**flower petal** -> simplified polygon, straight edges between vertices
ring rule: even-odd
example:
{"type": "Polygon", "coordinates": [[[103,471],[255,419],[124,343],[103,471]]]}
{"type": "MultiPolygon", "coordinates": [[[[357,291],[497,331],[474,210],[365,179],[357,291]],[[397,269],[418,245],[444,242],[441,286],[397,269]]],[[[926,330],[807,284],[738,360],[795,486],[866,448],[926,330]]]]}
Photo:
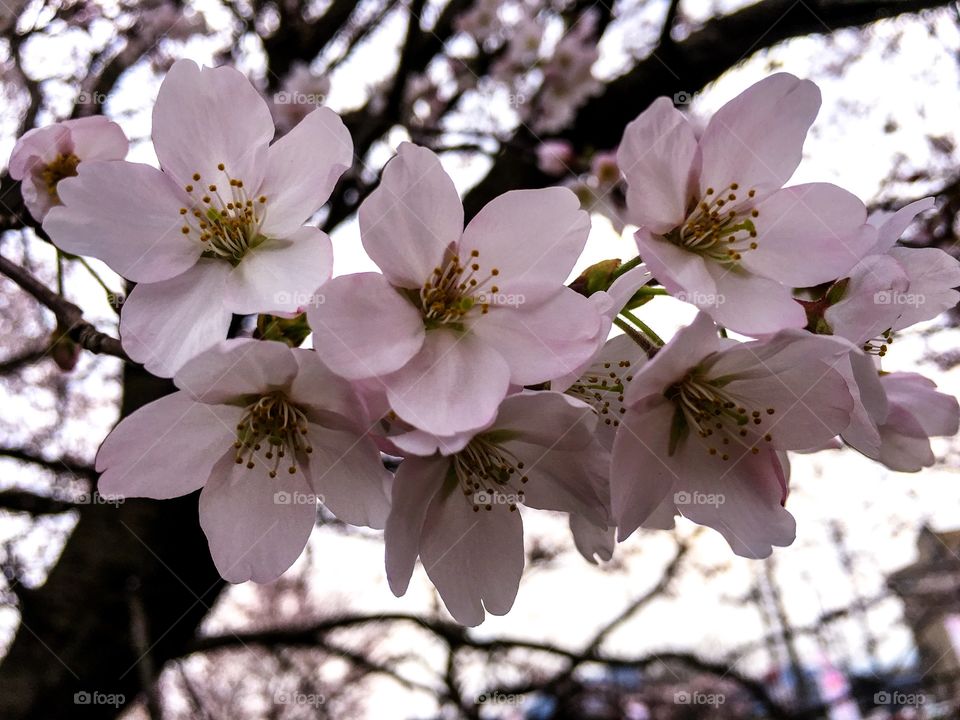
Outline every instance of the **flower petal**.
{"type": "Polygon", "coordinates": [[[480,210],[465,228],[459,248],[460,256],[464,263],[473,262],[479,265],[478,276],[485,278],[495,269],[499,272],[485,288],[497,287],[495,294],[523,297],[529,302],[538,302],[542,294],[565,281],[584,248],[590,228],[589,215],[580,209],[580,204],[575,194],[567,188],[554,187],[537,190],[515,190],[496,197],[480,210]],[[467,260],[473,252],[478,253],[472,261],[467,260]]]}
{"type": "Polygon", "coordinates": [[[960,285],[960,261],[938,248],[919,248],[893,247],[888,254],[897,261],[910,281],[905,295],[896,298],[900,316],[893,326],[894,330],[903,329],[916,323],[935,318],[941,313],[954,307],[960,298],[960,294],[954,288],[960,285]]]}
{"type": "Polygon", "coordinates": [[[653,276],[675,296],[682,300],[699,306],[715,304],[716,292],[715,283],[705,261],[699,254],[682,249],[661,237],[652,235],[645,228],[640,228],[634,236],[640,254],[653,276]]]}
{"type": "Polygon", "coordinates": [[[885,253],[893,247],[916,216],[935,205],[935,198],[927,197],[910,203],[893,213],[873,213],[867,221],[879,229],[877,243],[872,252],[885,253]]]}
{"type": "Polygon", "coordinates": [[[876,242],[876,229],[866,223],[866,208],[856,196],[827,182],[794,186],[775,192],[756,206],[757,248],[743,253],[742,264],[750,271],[793,287],[808,287],[839,278],[852,268],[876,242]]]}
{"type": "Polygon", "coordinates": [[[578,450],[587,447],[592,440],[597,421],[596,414],[589,405],[575,398],[558,392],[544,391],[524,391],[504,398],[491,429],[512,431],[520,441],[558,450],[578,450]]]}
{"type": "Polygon", "coordinates": [[[534,384],[562,376],[574,371],[590,358],[603,341],[599,334],[603,324],[595,305],[585,297],[568,288],[559,286],[551,299],[533,306],[495,307],[477,319],[472,326],[472,331],[488,345],[496,349],[509,365],[511,382],[518,385],[534,384]]]}
{"type": "Polygon", "coordinates": [[[297,124],[293,129],[269,147],[266,160],[266,172],[258,194],[267,197],[267,218],[261,230],[270,237],[288,237],[315,213],[328,199],[341,175],[353,164],[353,144],[349,132],[338,114],[326,107],[318,107],[297,124]]]}
{"type": "Polygon", "coordinates": [[[254,314],[268,312],[300,312],[305,308],[323,301],[317,289],[332,276],[333,250],[329,237],[317,228],[303,225],[282,240],[268,239],[247,253],[231,273],[227,281],[224,303],[236,314],[254,314]]]}
{"type": "Polygon", "coordinates": [[[186,272],[171,279],[160,282],[137,285],[126,300],[121,314],[120,333],[124,349],[132,359],[143,364],[148,371],[160,377],[172,377],[185,362],[226,338],[232,315],[222,302],[225,282],[231,267],[224,261],[202,259],[186,272]]]}
{"type": "Polygon", "coordinates": [[[627,125],[617,152],[617,163],[627,182],[626,199],[630,221],[646,228],[652,233],[662,234],[683,224],[692,191],[692,174],[698,163],[698,145],[695,133],[684,115],[674,107],[669,98],[661,97],[656,100],[639,116],[627,125]]]}
{"type": "Polygon", "coordinates": [[[570,516],[569,524],[574,543],[579,553],[591,564],[598,564],[598,560],[602,562],[608,561],[612,558],[616,541],[616,528],[612,526],[598,525],[592,523],[583,517],[575,514],[570,516]]]}
{"type": "Polygon", "coordinates": [[[263,394],[286,387],[297,373],[298,367],[290,348],[281,342],[246,339],[229,339],[220,342],[186,362],[175,374],[173,383],[197,400],[208,403],[224,403],[233,402],[246,395],[263,394]]]}
{"type": "Polygon", "coordinates": [[[400,370],[383,378],[391,406],[398,416],[418,428],[433,434],[446,436],[487,425],[494,417],[501,402],[508,392],[510,372],[508,364],[498,352],[472,333],[461,333],[440,329],[428,332],[421,350],[400,370]]]}
{"type": "Polygon", "coordinates": [[[409,143],[401,143],[397,156],[389,161],[383,171],[380,184],[361,205],[359,212],[359,226],[364,249],[394,285],[410,288],[419,288],[430,278],[435,268],[441,266],[447,249],[458,242],[463,231],[463,209],[457,190],[435,154],[429,150],[409,143]]]}
{"type": "Polygon", "coordinates": [[[390,510],[387,488],[392,477],[382,463],[379,451],[369,438],[355,433],[329,429],[311,424],[308,437],[313,450],[309,456],[310,483],[320,497],[320,501],[341,521],[354,525],[380,529],[384,527],[390,510]]]}
{"type": "Polygon", "coordinates": [[[783,329],[805,327],[807,320],[803,307],[794,300],[788,288],[772,280],[745,272],[712,263],[708,266],[714,278],[717,292],[715,305],[708,307],[700,304],[701,309],[708,311],[719,324],[744,335],[758,336],[771,334],[783,329]]]}
{"type": "Polygon", "coordinates": [[[335,278],[326,283],[320,292],[324,302],[307,307],[307,317],[314,334],[314,346],[321,359],[337,374],[350,379],[359,379],[386,375],[399,369],[411,360],[423,345],[425,333],[421,313],[391,285],[384,276],[377,273],[358,273],[335,278]]]}
{"type": "Polygon", "coordinates": [[[755,189],[760,196],[783,186],[800,164],[805,137],[820,107],[820,91],[814,83],[799,79],[787,73],[778,73],[761,80],[727,103],[712,116],[701,138],[702,166],[700,178],[701,194],[711,187],[719,193],[736,183],[744,190],[755,189]]]}
{"type": "Polygon", "coordinates": [[[216,466],[201,494],[199,503],[200,523],[209,543],[211,555],[221,576],[229,582],[238,583],[250,580],[260,583],[272,582],[292,565],[303,551],[316,520],[316,502],[302,473],[280,473],[271,480],[261,464],[252,470],[235,462],[231,451],[216,466]]]}
{"type": "Polygon", "coordinates": [[[67,120],[62,123],[69,131],[74,153],[83,161],[94,159],[111,160],[122,160],[128,152],[129,142],[121,127],[104,116],[97,115],[88,117],[67,120]]]}
{"type": "Polygon", "coordinates": [[[221,182],[226,180],[217,168],[224,163],[229,177],[241,179],[249,189],[259,186],[263,170],[263,159],[275,129],[267,104],[244,75],[232,67],[200,68],[191,60],[181,59],[174,63],[162,82],[153,111],[153,142],[161,167],[182,186],[191,183],[194,173],[200,173],[202,183],[221,182]]]}
{"type": "Polygon", "coordinates": [[[229,453],[232,459],[236,425],[242,412],[240,408],[199,403],[184,392],[175,392],[142,407],[121,421],[107,437],[97,453],[96,468],[102,474],[99,481],[99,494],[165,499],[186,495],[202,487],[220,458],[229,453]]]}
{"type": "Polygon", "coordinates": [[[95,257],[104,261],[117,273],[134,282],[156,282],[174,277],[194,265],[202,251],[200,244],[189,239],[181,232],[182,222],[179,210],[186,205],[181,193],[163,173],[150,166],[122,161],[94,161],[81,163],[76,177],[63,179],[57,186],[62,205],[51,209],[44,220],[44,229],[58,248],[70,253],[95,257]]]}

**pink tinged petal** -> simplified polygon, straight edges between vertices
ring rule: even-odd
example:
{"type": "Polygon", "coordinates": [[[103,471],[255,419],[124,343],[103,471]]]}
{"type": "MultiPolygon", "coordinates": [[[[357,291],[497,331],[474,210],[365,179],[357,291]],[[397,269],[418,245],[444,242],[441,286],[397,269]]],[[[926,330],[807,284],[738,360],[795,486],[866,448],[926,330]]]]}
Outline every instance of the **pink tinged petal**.
{"type": "Polygon", "coordinates": [[[611,467],[611,513],[618,530],[618,540],[623,541],[648,519],[672,491],[673,485],[680,480],[675,468],[675,458],[669,454],[671,429],[675,411],[674,405],[661,396],[654,396],[638,410],[629,410],[623,417],[613,447],[611,467]]]}
{"type": "Polygon", "coordinates": [[[682,249],[676,245],[658,236],[651,235],[646,229],[640,228],[634,236],[641,256],[654,277],[679,299],[699,306],[706,305],[711,308],[716,302],[716,289],[713,277],[708,270],[707,263],[699,254],[682,249]]]}
{"type": "Polygon", "coordinates": [[[287,387],[297,373],[298,365],[290,348],[283,343],[248,339],[231,339],[220,342],[186,362],[174,375],[174,382],[178,388],[186,392],[195,399],[207,403],[224,403],[235,402],[244,396],[264,394],[287,387]]]}
{"type": "Polygon", "coordinates": [[[448,436],[438,436],[418,430],[413,430],[397,435],[392,435],[388,438],[394,447],[407,454],[426,457],[439,453],[446,456],[452,455],[461,451],[476,435],[476,431],[471,431],[448,436]]]}
{"type": "Polygon", "coordinates": [[[229,177],[242,179],[248,189],[259,187],[267,145],[274,135],[275,129],[267,104],[244,75],[231,67],[200,68],[191,60],[179,60],[173,64],[161,85],[154,108],[152,136],[157,156],[164,171],[171,174],[179,185],[190,184],[194,173],[201,173],[201,184],[220,183],[226,186],[226,178],[217,168],[222,162],[229,177]]]}
{"type": "Polygon", "coordinates": [[[675,528],[676,524],[675,519],[679,512],[675,504],[673,494],[668,493],[643,523],[642,527],[648,529],[671,530],[675,528]]]}
{"type": "Polygon", "coordinates": [[[160,282],[137,285],[126,300],[121,314],[120,333],[123,347],[132,359],[143,364],[148,371],[160,377],[172,377],[187,361],[226,338],[232,315],[222,302],[225,283],[231,267],[224,261],[201,259],[194,267],[179,276],[160,282]]]}
{"type": "Polygon", "coordinates": [[[495,269],[500,273],[481,289],[488,291],[494,285],[499,289],[495,294],[523,296],[527,302],[539,302],[557,285],[565,281],[584,248],[590,228],[589,215],[580,209],[580,204],[575,194],[567,188],[555,187],[542,189],[510,191],[490,201],[468,224],[459,245],[460,256],[466,264],[472,251],[480,254],[472,261],[479,265],[478,275],[484,279],[495,269]]]}
{"type": "Polygon", "coordinates": [[[64,179],[58,185],[58,193],[63,205],[51,210],[44,219],[44,229],[57,247],[70,253],[90,256],[103,260],[117,273],[134,282],[156,282],[174,277],[193,266],[202,253],[201,244],[181,233],[183,225],[179,212],[185,205],[181,193],[163,173],[149,166],[121,161],[93,161],[79,164],[77,177],[64,179]]]}
{"type": "Polygon", "coordinates": [[[309,455],[310,482],[322,503],[341,521],[354,525],[380,529],[384,527],[389,511],[389,500],[385,489],[392,476],[384,467],[379,452],[371,439],[355,433],[334,430],[310,424],[308,439],[313,450],[309,455]]]}
{"type": "Polygon", "coordinates": [[[882,423],[886,418],[888,411],[887,399],[872,358],[861,352],[851,352],[849,363],[839,363],[836,368],[843,375],[854,403],[851,413],[851,423],[842,433],[842,438],[846,443],[868,457],[878,460],[881,444],[878,423],[882,423]]]}
{"type": "Polygon", "coordinates": [[[893,407],[890,412],[887,423],[880,426],[879,430],[882,442],[879,455],[879,461],[888,468],[900,472],[918,472],[924,468],[932,466],[936,461],[928,436],[922,432],[919,423],[914,416],[902,407],[893,407]]]}
{"type": "Polygon", "coordinates": [[[484,620],[484,608],[493,615],[504,615],[511,609],[516,596],[524,565],[523,532],[520,513],[498,505],[491,511],[474,511],[472,503],[457,490],[435,494],[425,517],[420,544],[421,561],[430,579],[436,587],[448,610],[457,622],[467,626],[476,626],[484,620]]]}
{"type": "Polygon", "coordinates": [[[714,277],[717,291],[716,304],[710,308],[700,305],[701,309],[708,311],[720,325],[739,333],[754,336],[768,335],[783,329],[805,327],[807,320],[803,307],[794,300],[788,288],[772,280],[714,264],[708,266],[714,277]]]}
{"type": "Polygon", "coordinates": [[[367,431],[367,414],[360,398],[350,383],[330,370],[315,351],[295,348],[291,351],[296,367],[295,375],[289,385],[288,395],[293,403],[306,412],[311,421],[336,429],[367,431]]]}
{"type": "Polygon", "coordinates": [[[302,226],[283,239],[268,238],[247,253],[231,273],[227,281],[225,303],[235,314],[252,314],[268,312],[286,312],[295,313],[322,302],[322,292],[316,289],[332,277],[333,253],[330,238],[316,227],[302,226]]]}
{"type": "Polygon", "coordinates": [[[122,420],[104,441],[97,454],[96,467],[101,474],[98,491],[103,495],[167,499],[191,493],[204,485],[217,462],[228,452],[232,459],[236,425],[242,413],[242,409],[221,405],[208,405],[197,402],[185,392],[175,392],[146,405],[122,420]]]}
{"type": "Polygon", "coordinates": [[[316,519],[316,502],[302,473],[279,473],[276,478],[269,478],[265,467],[259,463],[253,470],[235,462],[231,451],[217,464],[201,494],[199,504],[200,524],[208,540],[212,557],[221,576],[229,582],[238,583],[250,580],[260,583],[272,582],[294,563],[304,549],[316,519]]]}
{"type": "Polygon", "coordinates": [[[889,256],[895,259],[904,271],[909,281],[909,285],[904,295],[894,298],[900,311],[900,316],[893,326],[894,330],[902,329],[919,322],[932,319],[941,313],[955,306],[960,298],[960,294],[954,288],[960,285],[960,261],[938,248],[918,248],[894,247],[889,252],[889,256]]]}
{"type": "Polygon", "coordinates": [[[384,539],[387,578],[392,592],[398,597],[405,594],[420,551],[420,542],[427,511],[434,495],[442,490],[450,465],[450,459],[436,458],[426,459],[413,457],[402,461],[393,483],[391,509],[386,523],[384,539]]]}
{"type": "Polygon", "coordinates": [[[756,248],[743,253],[742,265],[750,271],[792,287],[808,287],[843,277],[867,252],[875,244],[876,229],[866,223],[866,208],[856,196],[836,186],[824,182],[790,187],[774,193],[755,206],[759,215],[754,221],[757,231],[756,248]]]}
{"type": "Polygon", "coordinates": [[[566,287],[558,286],[551,299],[531,307],[520,305],[515,308],[493,308],[474,322],[471,329],[483,342],[498,352],[510,367],[510,382],[519,385],[535,384],[573,372],[591,357],[604,339],[598,335],[602,327],[602,319],[595,306],[585,297],[566,287]]]}
{"type": "Polygon", "coordinates": [[[46,127],[31,129],[17,140],[8,162],[8,170],[12,178],[16,180],[28,180],[30,175],[61,153],[66,153],[70,151],[69,138],[69,132],[64,123],[57,123],[46,127]]]}
{"type": "Polygon", "coordinates": [[[610,299],[609,313],[613,316],[617,315],[628,303],[640,288],[644,287],[653,278],[652,271],[642,263],[618,277],[611,285],[606,292],[610,299]]]}
{"type": "Polygon", "coordinates": [[[353,144],[349,132],[338,114],[326,107],[319,107],[312,111],[289,132],[268,148],[265,175],[257,195],[264,195],[267,199],[267,217],[262,228],[264,234],[273,237],[286,237],[291,235],[327,201],[341,175],[353,164],[353,144]]]}
{"type": "Polygon", "coordinates": [[[616,527],[594,524],[580,515],[571,515],[569,519],[570,530],[577,550],[590,564],[598,564],[598,561],[607,562],[612,558],[616,541],[616,527]]]}
{"type": "Polygon", "coordinates": [[[782,450],[801,450],[820,446],[845,430],[850,423],[854,402],[843,376],[826,363],[816,360],[798,364],[787,370],[739,380],[735,379],[723,387],[750,412],[760,411],[761,424],[755,425],[749,421],[745,427],[751,434],[744,442],[761,447],[768,442],[771,447],[782,450]],[[766,441],[759,438],[767,433],[773,439],[766,441]],[[771,416],[765,412],[771,407],[775,411],[771,416]]]}
{"type": "Polygon", "coordinates": [[[617,152],[617,163],[627,182],[626,200],[631,222],[646,227],[651,233],[662,234],[683,224],[692,193],[692,176],[698,162],[698,144],[694,131],[683,114],[675,108],[669,98],[661,97],[656,100],[638,117],[627,126],[617,152]]]}
{"type": "Polygon", "coordinates": [[[506,396],[510,381],[510,367],[498,352],[472,333],[461,333],[441,329],[428,332],[422,348],[406,366],[383,379],[391,406],[398,416],[421,430],[438,435],[450,435],[488,425],[494,417],[502,399],[506,396]]]}
{"type": "Polygon", "coordinates": [[[501,404],[491,430],[509,432],[521,441],[557,450],[574,450],[583,449],[591,443],[597,422],[596,414],[589,405],[573,397],[556,392],[546,391],[524,391],[505,398],[501,404]]]}
{"type": "Polygon", "coordinates": [[[650,361],[643,364],[634,374],[633,379],[625,392],[625,404],[632,405],[648,396],[661,394],[709,355],[722,349],[723,345],[719,336],[717,327],[709,315],[700,312],[691,324],[680,329],[677,333],[650,361]]]}
{"type": "Polygon", "coordinates": [[[815,84],[786,73],[778,73],[756,83],[721,108],[710,120],[700,140],[702,163],[700,182],[701,194],[710,186],[719,194],[736,182],[744,192],[753,188],[761,195],[782,187],[800,164],[805,137],[820,107],[820,92],[815,84]]]}
{"type": "MultiPolygon", "coordinates": [[[[600,474],[605,477],[609,466],[608,457],[599,445],[583,450],[558,450],[518,441],[503,442],[503,447],[525,464],[522,472],[529,480],[519,486],[520,502],[529,507],[578,514],[596,524],[607,524],[610,520],[607,500],[597,490],[602,484],[600,474]]],[[[496,486],[484,488],[488,492],[498,493],[496,486]]]]}
{"type": "Polygon", "coordinates": [[[111,160],[122,160],[127,154],[129,142],[125,134],[119,125],[102,116],[93,116],[64,121],[63,125],[69,130],[74,152],[82,161],[94,159],[111,160]]]}
{"type": "Polygon", "coordinates": [[[425,333],[421,313],[379,273],[359,273],[335,278],[326,283],[320,291],[324,300],[307,308],[307,317],[314,334],[314,346],[323,361],[336,373],[351,380],[381,376],[400,369],[412,359],[423,345],[425,333]]]}
{"type": "Polygon", "coordinates": [[[901,265],[894,258],[884,255],[869,255],[862,260],[851,270],[843,296],[838,302],[827,308],[824,314],[825,319],[835,335],[845,338],[858,345],[877,337],[894,325],[903,308],[895,301],[903,295],[909,286],[909,280],[901,265]]]}
{"type": "Polygon", "coordinates": [[[959,417],[958,402],[954,396],[937,391],[933,381],[919,374],[898,372],[885,375],[880,380],[887,394],[891,406],[897,405],[906,409],[915,416],[924,433],[929,436],[952,436],[957,434],[959,417]]]}
{"type": "Polygon", "coordinates": [[[935,206],[935,198],[927,197],[913,202],[891,214],[873,214],[868,221],[879,229],[876,246],[871,250],[876,253],[885,253],[894,246],[917,215],[935,206]]]}
{"type": "Polygon", "coordinates": [[[362,204],[359,211],[359,226],[364,249],[383,271],[393,285],[410,288],[420,288],[431,276],[435,268],[443,265],[445,251],[458,242],[463,231],[463,209],[457,190],[435,154],[429,150],[409,143],[401,143],[397,156],[389,161],[383,171],[380,185],[362,204]]]}
{"type": "Polygon", "coordinates": [[[717,459],[708,455],[699,448],[692,451],[688,466],[689,470],[673,499],[690,501],[676,503],[679,511],[693,522],[711,527],[721,533],[737,556],[751,558],[764,558],[771,554],[772,546],[783,547],[790,545],[795,540],[796,526],[793,516],[783,508],[786,477],[776,453],[767,449],[757,454],[746,453],[736,460],[725,464],[718,474],[717,459]]]}

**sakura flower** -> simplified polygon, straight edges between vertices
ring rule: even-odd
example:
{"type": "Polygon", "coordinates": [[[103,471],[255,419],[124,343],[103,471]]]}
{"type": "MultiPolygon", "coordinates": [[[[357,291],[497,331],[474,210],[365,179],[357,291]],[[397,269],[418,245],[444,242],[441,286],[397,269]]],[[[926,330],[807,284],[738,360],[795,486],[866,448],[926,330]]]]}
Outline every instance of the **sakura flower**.
{"type": "Polygon", "coordinates": [[[61,203],[57,187],[62,179],[75,176],[82,161],[124,159],[128,149],[128,141],[120,126],[101,115],[59,122],[49,126],[30,130],[17,141],[9,160],[9,171],[12,178],[22,182],[21,189],[25,205],[35,219],[42,222],[50,208],[61,203]]]}
{"type": "Polygon", "coordinates": [[[539,169],[546,174],[554,176],[561,176],[570,172],[570,167],[574,160],[574,151],[572,145],[566,140],[548,140],[539,144],[536,149],[537,164],[539,169]]]}
{"type": "Polygon", "coordinates": [[[299,557],[315,522],[317,498],[345,523],[383,528],[388,510],[387,484],[390,478],[371,439],[366,438],[354,420],[356,398],[349,385],[326,368],[315,353],[268,341],[232,340],[218,344],[184,365],[173,378],[178,391],[149,404],[122,420],[101,446],[97,458],[101,494],[164,499],[185,495],[202,488],[199,502],[200,520],[219,573],[230,582],[268,582],[279,576],[299,557]]]}
{"type": "Polygon", "coordinates": [[[719,531],[738,555],[753,557],[769,556],[772,546],[787,546],[794,540],[795,522],[784,506],[788,490],[781,451],[823,445],[849,425],[853,403],[842,375],[830,366],[837,352],[835,340],[812,337],[798,353],[779,335],[767,341],[740,343],[720,338],[711,319],[702,313],[636,371],[624,394],[625,412],[613,446],[611,481],[612,509],[621,541],[646,522],[661,523],[675,512],[719,531]]]}
{"type": "Polygon", "coordinates": [[[161,86],[153,114],[153,141],[162,169],[128,162],[84,162],[77,177],[62,182],[58,189],[64,204],[49,213],[43,225],[57,246],[69,252],[97,257],[137,285],[124,304],[120,328],[124,348],[131,357],[159,376],[170,376],[190,358],[226,337],[232,314],[296,311],[332,273],[332,250],[329,238],[317,228],[303,225],[328,198],[338,178],[352,161],[352,142],[339,116],[327,108],[316,108],[289,133],[270,145],[275,129],[266,103],[243,75],[232,68],[201,68],[183,59],[174,64],[161,86]]]}
{"type": "Polygon", "coordinates": [[[889,413],[879,429],[882,440],[879,461],[893,470],[904,472],[915,472],[934,463],[935,457],[931,448],[929,438],[935,436],[954,436],[958,431],[958,419],[960,412],[957,399],[951,395],[936,391],[934,382],[916,373],[897,372],[882,375],[880,379],[889,403],[889,413]]]}
{"type": "Polygon", "coordinates": [[[431,151],[404,142],[384,170],[380,187],[360,206],[359,221],[363,247],[384,272],[338,276],[323,286],[324,302],[308,309],[308,318],[315,335],[314,347],[331,369],[350,380],[377,378],[384,386],[391,407],[401,419],[430,434],[446,437],[491,423],[509,387],[536,384],[567,373],[589,358],[601,341],[602,320],[592,302],[563,285],[585,243],[590,223],[571,192],[561,188],[509,192],[488,203],[464,229],[462,207],[454,185],[431,151]]]}
{"type": "Polygon", "coordinates": [[[792,298],[790,287],[807,287],[838,278],[851,268],[876,240],[876,231],[865,223],[867,211],[861,201],[846,191],[824,182],[781,188],[799,166],[804,138],[820,106],[820,92],[814,84],[782,72],[760,81],[721,108],[710,121],[699,139],[692,125],[668,98],[660,98],[627,127],[618,151],[618,163],[626,179],[629,220],[640,226],[635,236],[641,256],[657,278],[672,293],[711,314],[722,325],[745,334],[761,335],[807,324],[803,310],[792,298]]]}
{"type": "Polygon", "coordinates": [[[505,398],[493,422],[452,453],[444,449],[427,457],[407,457],[400,466],[393,485],[392,506],[385,530],[387,578],[395,595],[405,594],[418,556],[450,613],[461,624],[473,626],[483,622],[485,611],[499,616],[508,612],[516,596],[524,564],[522,520],[517,505],[576,513],[596,526],[606,526],[608,520],[603,499],[596,495],[597,480],[592,449],[595,417],[588,406],[555,392],[526,392],[505,398]]]}

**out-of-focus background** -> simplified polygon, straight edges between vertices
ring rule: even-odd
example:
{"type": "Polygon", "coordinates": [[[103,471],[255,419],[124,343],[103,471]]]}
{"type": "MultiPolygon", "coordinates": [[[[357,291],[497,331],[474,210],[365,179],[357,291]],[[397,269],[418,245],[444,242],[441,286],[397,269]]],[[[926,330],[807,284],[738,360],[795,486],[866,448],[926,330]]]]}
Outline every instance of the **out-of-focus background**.
{"type": "MultiPolygon", "coordinates": [[[[420,569],[404,599],[394,599],[385,582],[381,535],[352,529],[321,512],[307,551],[288,573],[272,585],[225,587],[213,568],[198,524],[196,495],[172,501],[107,502],[95,494],[95,449],[118,418],[171,389],[141,369],[55,341],[66,328],[15,283],[0,279],[0,719],[132,718],[153,720],[277,718],[527,718],[531,719],[960,718],[960,490],[955,439],[935,441],[938,465],[918,475],[895,474],[846,450],[794,457],[790,508],[799,524],[797,543],[763,562],[735,558],[719,536],[680,520],[676,532],[640,532],[618,547],[612,563],[591,566],[574,550],[564,517],[526,513],[527,570],[514,611],[470,631],[453,624],[420,569]]],[[[580,268],[601,259],[636,255],[609,155],[627,123],[661,94],[701,119],[763,75],[783,69],[819,82],[825,99],[795,181],[836,181],[881,210],[933,193],[938,205],[908,233],[908,243],[956,251],[960,205],[960,18],[957,5],[939,0],[664,0],[584,1],[398,0],[77,2],[5,0],[0,5],[0,160],[25,131],[61,119],[102,113],[120,123],[132,140],[131,159],[153,163],[149,114],[164,72],[177,57],[237,66],[264,92],[282,134],[320,102],[341,112],[355,140],[356,162],[316,221],[334,237],[337,274],[373,267],[360,248],[354,213],[398,143],[407,139],[437,150],[464,194],[468,215],[505,190],[556,184],[572,186],[593,213],[594,229],[580,268]],[[561,162],[544,162],[548,148],[560,149],[561,162]]],[[[97,262],[59,255],[39,234],[21,202],[19,185],[0,175],[0,254],[79,307],[87,321],[115,336],[124,281],[97,262]]],[[[927,373],[948,393],[960,392],[959,315],[951,313],[896,337],[884,367],[927,373]]],[[[643,308],[643,318],[666,336],[693,315],[688,306],[660,297],[643,308]]]]}

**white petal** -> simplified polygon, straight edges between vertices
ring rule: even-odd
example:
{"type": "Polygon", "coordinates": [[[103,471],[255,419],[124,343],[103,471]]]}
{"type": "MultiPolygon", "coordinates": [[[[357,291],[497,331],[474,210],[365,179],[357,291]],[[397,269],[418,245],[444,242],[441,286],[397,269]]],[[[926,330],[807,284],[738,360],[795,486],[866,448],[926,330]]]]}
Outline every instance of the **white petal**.
{"type": "Polygon", "coordinates": [[[209,403],[222,403],[233,402],[245,395],[262,394],[287,387],[297,372],[298,367],[290,348],[283,343],[248,339],[233,339],[222,341],[188,361],[175,374],[174,381],[178,388],[187,392],[196,399],[209,403]]]}

